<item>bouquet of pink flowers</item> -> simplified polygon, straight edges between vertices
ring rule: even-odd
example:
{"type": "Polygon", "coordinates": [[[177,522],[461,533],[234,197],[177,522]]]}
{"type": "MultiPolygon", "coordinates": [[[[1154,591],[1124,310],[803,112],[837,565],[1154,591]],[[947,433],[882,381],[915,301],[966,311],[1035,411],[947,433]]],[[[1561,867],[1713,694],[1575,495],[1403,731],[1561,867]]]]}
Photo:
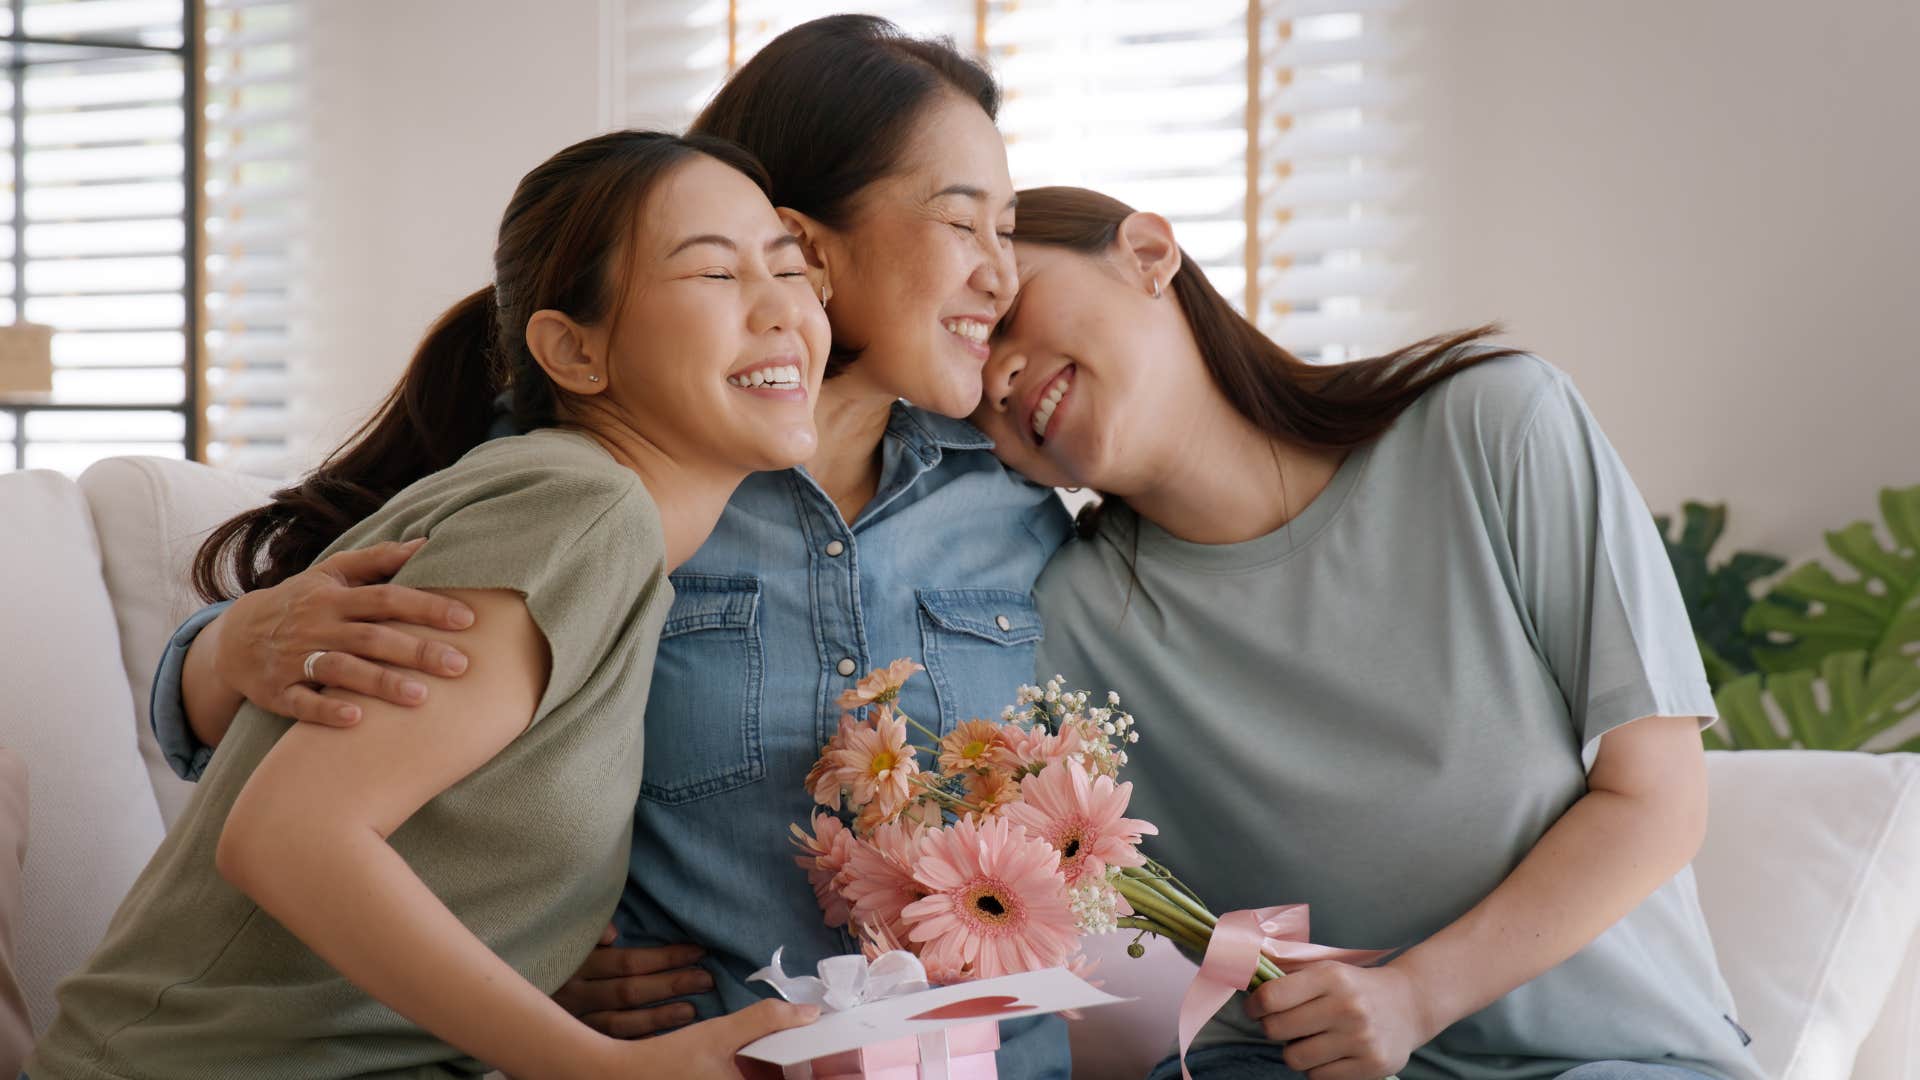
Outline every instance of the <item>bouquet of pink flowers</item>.
{"type": "MultiPolygon", "coordinates": [[[[1043,687],[1024,685],[998,721],[970,719],[942,737],[898,709],[899,688],[922,666],[904,658],[870,673],[838,700],[846,714],[805,782],[816,803],[836,813],[815,812],[810,831],[792,826],[805,869],[830,927],[849,926],[870,956],[901,947],[919,956],[933,982],[945,984],[1059,966],[1081,971],[1081,937],[1126,929],[1161,935],[1198,954],[1206,951],[1217,919],[1170,871],[1138,850],[1143,837],[1158,832],[1150,822],[1125,816],[1133,786],[1117,779],[1139,734],[1112,691],[1097,705],[1087,691],[1065,689],[1057,676],[1043,687]]],[[[1252,985],[1281,974],[1272,959],[1262,956],[1252,985]]]]}

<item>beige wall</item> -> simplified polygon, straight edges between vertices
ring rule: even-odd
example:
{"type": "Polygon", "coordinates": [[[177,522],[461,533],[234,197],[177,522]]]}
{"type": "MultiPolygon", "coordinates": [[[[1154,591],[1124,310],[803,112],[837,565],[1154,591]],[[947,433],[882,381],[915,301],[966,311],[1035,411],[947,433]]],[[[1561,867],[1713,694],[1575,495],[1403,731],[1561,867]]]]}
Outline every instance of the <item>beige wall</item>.
{"type": "Polygon", "coordinates": [[[1730,502],[1736,541],[1799,556],[1818,549],[1821,530],[1876,513],[1873,494],[1882,486],[1920,484],[1920,64],[1920,5],[1910,0],[1850,0],[1813,6],[1774,0],[1444,0],[1414,6],[1418,68],[1426,93],[1405,118],[1422,133],[1424,175],[1408,207],[1425,224],[1410,305],[1435,328],[1500,317],[1512,337],[1572,373],[1656,509],[1675,508],[1687,496],[1730,502]]]}
{"type": "Polygon", "coordinates": [[[295,453],[307,465],[340,441],[394,384],[424,330],[439,313],[491,279],[491,250],[500,215],[518,179],[548,154],[600,128],[599,0],[328,0],[311,5],[313,82],[310,295],[305,326],[308,362],[296,376],[295,453]]]}

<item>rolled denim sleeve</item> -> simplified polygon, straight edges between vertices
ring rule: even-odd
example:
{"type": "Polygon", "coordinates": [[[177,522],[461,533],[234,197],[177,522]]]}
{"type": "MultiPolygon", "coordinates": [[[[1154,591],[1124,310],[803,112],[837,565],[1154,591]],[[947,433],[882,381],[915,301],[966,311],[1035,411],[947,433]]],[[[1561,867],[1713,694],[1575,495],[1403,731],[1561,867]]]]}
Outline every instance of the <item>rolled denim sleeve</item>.
{"type": "Polygon", "coordinates": [[[193,733],[187,718],[183,695],[183,678],[185,658],[194,640],[202,630],[230,606],[231,601],[224,601],[205,608],[189,617],[173,634],[162,656],[152,687],[150,701],[151,725],[159,747],[173,771],[183,779],[196,782],[202,777],[214,750],[200,743],[193,733]]]}

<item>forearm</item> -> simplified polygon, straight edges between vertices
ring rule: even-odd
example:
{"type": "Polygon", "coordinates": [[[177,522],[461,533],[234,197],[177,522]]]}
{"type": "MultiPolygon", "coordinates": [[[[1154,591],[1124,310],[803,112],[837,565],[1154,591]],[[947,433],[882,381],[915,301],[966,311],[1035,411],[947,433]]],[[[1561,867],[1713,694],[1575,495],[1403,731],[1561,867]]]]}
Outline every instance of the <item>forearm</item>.
{"type": "Polygon", "coordinates": [[[216,747],[223,738],[244,701],[243,696],[222,682],[214,666],[225,619],[224,613],[200,631],[187,652],[181,672],[181,696],[190,728],[195,738],[205,746],[216,747]]]}
{"type": "Polygon", "coordinates": [[[1694,858],[1704,831],[1705,804],[1682,795],[1659,799],[1593,789],[1573,804],[1494,891],[1459,919],[1391,963],[1409,975],[1419,990],[1434,1034],[1568,959],[1631,911],[1694,858]]]}
{"type": "Polygon", "coordinates": [[[613,1041],[580,1023],[485,946],[445,907],[374,828],[291,823],[283,817],[276,828],[263,821],[249,834],[222,838],[222,871],[310,949],[367,993],[453,1046],[522,1080],[599,1076],[613,1041]]]}

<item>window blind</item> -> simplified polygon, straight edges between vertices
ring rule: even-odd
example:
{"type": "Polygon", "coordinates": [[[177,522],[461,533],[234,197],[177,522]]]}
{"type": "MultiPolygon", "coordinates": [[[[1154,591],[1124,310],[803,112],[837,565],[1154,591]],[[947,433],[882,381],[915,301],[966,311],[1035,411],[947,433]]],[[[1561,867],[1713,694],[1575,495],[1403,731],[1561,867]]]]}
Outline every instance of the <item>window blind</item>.
{"type": "MultiPolygon", "coordinates": [[[[885,0],[855,9],[887,17],[913,33],[945,35],[988,61],[1003,86],[1002,128],[1016,186],[1067,184],[1090,187],[1170,218],[1184,246],[1222,292],[1277,340],[1305,358],[1334,362],[1384,350],[1407,341],[1410,328],[1394,303],[1407,274],[1404,217],[1399,208],[1407,171],[1395,106],[1406,93],[1395,14],[1405,0],[885,0]]],[[[622,0],[611,5],[609,123],[679,127],[690,121],[731,69],[790,26],[847,7],[817,0],[622,0]]]]}
{"type": "Polygon", "coordinates": [[[0,467],[47,468],[76,473],[102,456],[131,453],[184,457],[192,440],[187,339],[189,242],[186,207],[184,9],[180,0],[25,0],[0,12],[11,42],[9,77],[0,85],[10,197],[0,201],[0,316],[53,326],[53,393],[41,399],[13,398],[0,414],[0,467]]]}
{"type": "Polygon", "coordinates": [[[261,475],[284,476],[293,466],[288,455],[290,364],[295,363],[301,343],[300,274],[303,256],[306,114],[303,18],[307,0],[206,0],[206,322],[205,349],[207,460],[216,465],[261,475]]]}

